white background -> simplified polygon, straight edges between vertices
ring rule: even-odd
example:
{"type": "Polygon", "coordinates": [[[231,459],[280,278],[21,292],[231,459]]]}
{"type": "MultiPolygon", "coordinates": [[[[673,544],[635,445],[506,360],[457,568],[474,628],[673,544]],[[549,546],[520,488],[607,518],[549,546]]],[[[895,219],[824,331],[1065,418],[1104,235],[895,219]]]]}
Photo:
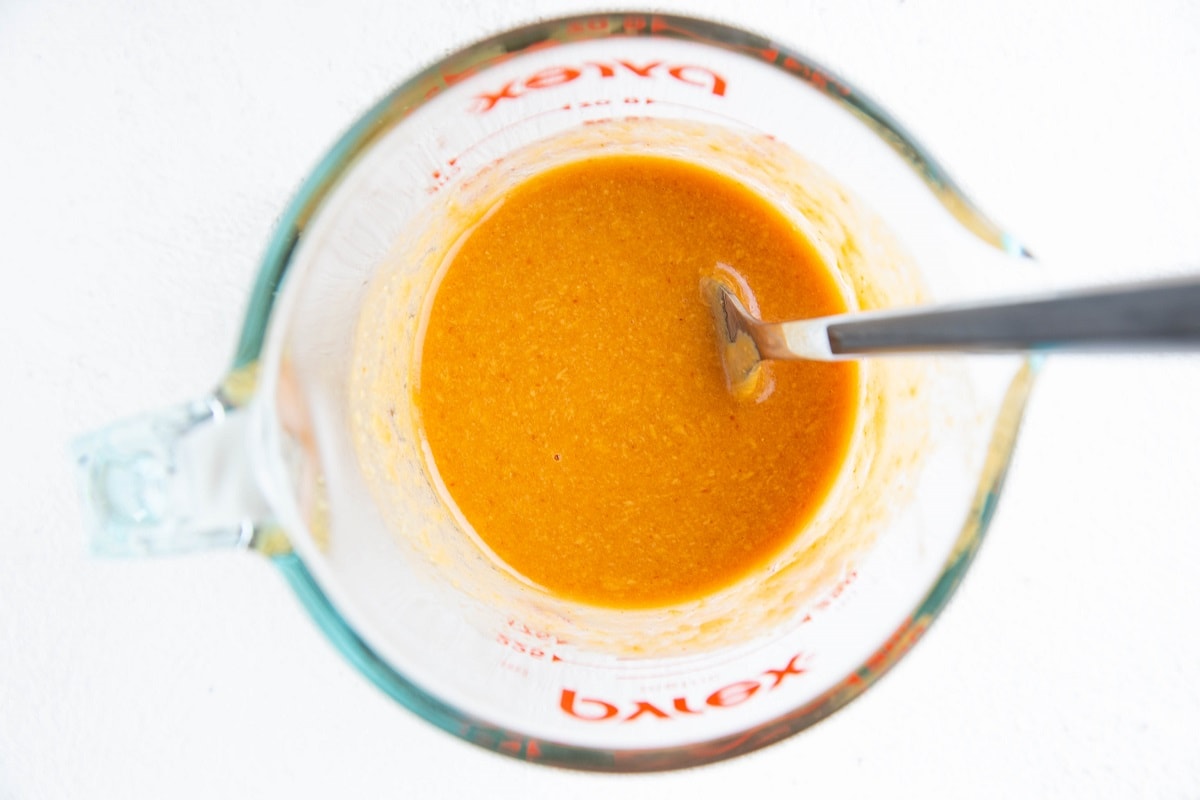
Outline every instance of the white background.
{"type": "MultiPolygon", "coordinates": [[[[0,798],[429,797],[613,798],[709,796],[1200,797],[1200,356],[1063,359],[1050,364],[1035,394],[1007,492],[981,557],[948,610],[912,654],[861,700],[797,738],[736,761],[680,773],[630,777],[586,775],[533,767],[478,750],[422,723],[370,686],[326,644],[272,568],[258,557],[233,553],[146,562],[102,562],[87,558],[65,446],[71,435],[133,413],[204,393],[226,367],[260,255],[278,214],[310,168],[353,118],[404,76],[465,43],[514,23],[586,8],[559,1],[225,0],[197,3],[0,0],[0,445],[0,798]]],[[[1200,5],[1191,2],[1097,3],[872,1],[828,2],[691,0],[657,5],[741,23],[810,54],[877,98],[933,150],[989,214],[1022,237],[1065,284],[1200,269],[1200,5]]]]}

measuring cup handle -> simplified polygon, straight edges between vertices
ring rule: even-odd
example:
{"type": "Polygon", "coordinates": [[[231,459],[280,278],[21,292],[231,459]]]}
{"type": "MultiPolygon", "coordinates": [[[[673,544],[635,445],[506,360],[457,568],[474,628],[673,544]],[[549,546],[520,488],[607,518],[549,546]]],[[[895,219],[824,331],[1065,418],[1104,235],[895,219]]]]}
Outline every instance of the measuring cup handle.
{"type": "Polygon", "coordinates": [[[254,478],[247,450],[247,412],[223,400],[220,391],[199,400],[114,424],[74,440],[72,448],[92,552],[104,556],[136,556],[186,552],[222,547],[245,547],[251,545],[257,523],[268,518],[268,508],[254,478]]]}

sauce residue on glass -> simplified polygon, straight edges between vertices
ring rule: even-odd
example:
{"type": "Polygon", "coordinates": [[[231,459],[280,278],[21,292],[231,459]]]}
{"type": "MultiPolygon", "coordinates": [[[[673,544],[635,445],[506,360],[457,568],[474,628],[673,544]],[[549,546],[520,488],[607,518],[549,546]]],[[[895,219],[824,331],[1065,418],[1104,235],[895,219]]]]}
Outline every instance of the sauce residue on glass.
{"type": "Polygon", "coordinates": [[[699,281],[724,263],[752,309],[768,320],[819,316],[847,310],[838,284],[809,241],[781,211],[737,181],[704,167],[662,156],[610,155],[559,165],[516,184],[460,241],[434,282],[423,325],[413,400],[436,481],[481,541],[512,570],[557,596],[612,608],[652,608],[687,602],[722,589],[769,565],[815,515],[840,473],[854,432],[860,394],[858,366],[852,363],[772,362],[757,398],[737,399],[726,389],[710,312],[699,291],[699,281]]]}

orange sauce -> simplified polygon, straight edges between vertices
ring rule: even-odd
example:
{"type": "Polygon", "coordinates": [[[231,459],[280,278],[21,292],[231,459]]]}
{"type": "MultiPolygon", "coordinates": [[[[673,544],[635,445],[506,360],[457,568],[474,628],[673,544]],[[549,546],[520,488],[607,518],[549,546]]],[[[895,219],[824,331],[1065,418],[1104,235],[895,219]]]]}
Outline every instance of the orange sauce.
{"type": "Polygon", "coordinates": [[[747,188],[716,172],[665,157],[621,155],[593,158],[550,169],[519,184],[463,239],[436,286],[427,316],[414,399],[433,465],[451,501],[485,544],[515,572],[561,597],[605,607],[646,608],[682,603],[713,593],[769,565],[820,507],[847,455],[858,402],[858,367],[852,363],[768,363],[767,391],[754,400],[736,399],[725,386],[712,318],[698,285],[720,263],[732,265],[769,320],[844,312],[846,304],[829,270],[786,216],[747,188]]]}

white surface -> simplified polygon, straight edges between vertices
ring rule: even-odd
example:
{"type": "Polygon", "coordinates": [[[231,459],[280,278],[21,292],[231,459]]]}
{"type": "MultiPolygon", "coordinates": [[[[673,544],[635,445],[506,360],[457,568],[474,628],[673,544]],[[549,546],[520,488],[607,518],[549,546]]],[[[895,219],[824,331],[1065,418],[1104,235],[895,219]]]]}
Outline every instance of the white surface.
{"type": "MultiPolygon", "coordinates": [[[[3,455],[0,459],[0,798],[462,796],[475,792],[524,798],[775,794],[1018,797],[1200,797],[1200,588],[1200,530],[1194,497],[1200,485],[1200,357],[1062,360],[1049,365],[1037,390],[1006,496],[983,552],[953,604],[913,653],[861,700],[806,733],[746,758],[684,773],[628,777],[585,775],[531,767],[470,747],[417,720],[371,687],[326,644],[270,565],[249,555],[225,554],[150,562],[98,562],[86,558],[64,445],[71,435],[128,414],[190,398],[206,390],[226,366],[257,263],[278,213],[317,158],[358,113],[411,70],[502,26],[583,8],[578,3],[223,0],[205,4],[7,0],[0,4],[0,260],[7,285],[0,295],[3,455]]],[[[770,34],[824,62],[880,100],[937,154],[988,212],[1021,235],[1067,284],[1200,268],[1200,8],[1188,1],[1067,8],[1038,2],[693,2],[659,5],[727,19],[770,34]]]]}

